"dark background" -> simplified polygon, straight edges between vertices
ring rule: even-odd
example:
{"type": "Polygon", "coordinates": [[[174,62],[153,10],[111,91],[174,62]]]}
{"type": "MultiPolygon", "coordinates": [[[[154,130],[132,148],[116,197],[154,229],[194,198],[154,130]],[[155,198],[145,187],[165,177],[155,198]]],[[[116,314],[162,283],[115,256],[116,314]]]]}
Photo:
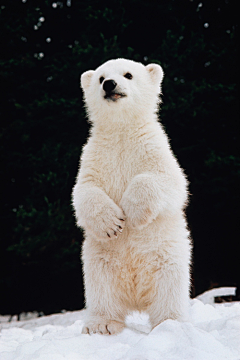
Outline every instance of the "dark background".
{"type": "Polygon", "coordinates": [[[83,108],[82,95],[79,85],[79,75],[86,70],[94,69],[107,60],[119,57],[129,58],[147,64],[153,62],[158,63],[164,68],[164,75],[161,120],[171,140],[172,148],[190,181],[191,202],[186,212],[194,243],[192,296],[194,296],[214,286],[233,286],[239,284],[239,236],[238,221],[239,192],[237,185],[239,174],[238,96],[236,82],[238,76],[237,57],[237,10],[235,1],[158,0],[64,1],[5,0],[0,3],[0,29],[1,55],[0,64],[1,172],[0,176],[2,194],[1,209],[0,276],[1,301],[0,312],[13,314],[33,310],[42,311],[46,314],[66,309],[72,310],[83,308],[83,294],[81,268],[79,256],[83,233],[75,226],[71,204],[71,192],[77,172],[81,147],[85,143],[89,128],[83,108]]]}

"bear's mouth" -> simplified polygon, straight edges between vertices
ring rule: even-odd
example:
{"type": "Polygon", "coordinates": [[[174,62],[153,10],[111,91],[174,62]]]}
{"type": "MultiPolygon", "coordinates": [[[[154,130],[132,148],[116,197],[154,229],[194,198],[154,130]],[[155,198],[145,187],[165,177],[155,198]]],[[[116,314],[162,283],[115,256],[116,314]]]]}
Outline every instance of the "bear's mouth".
{"type": "Polygon", "coordinates": [[[105,99],[115,101],[123,97],[126,97],[126,95],[122,93],[110,92],[111,93],[106,93],[106,95],[104,97],[105,99]]]}

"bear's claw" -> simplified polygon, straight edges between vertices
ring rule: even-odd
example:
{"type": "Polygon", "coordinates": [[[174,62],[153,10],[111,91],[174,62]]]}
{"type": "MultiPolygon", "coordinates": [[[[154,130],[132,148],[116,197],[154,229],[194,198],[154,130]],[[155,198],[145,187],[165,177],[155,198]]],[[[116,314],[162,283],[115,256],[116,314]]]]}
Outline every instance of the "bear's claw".
{"type": "Polygon", "coordinates": [[[82,334],[88,334],[90,335],[95,334],[108,335],[112,335],[120,333],[124,328],[125,327],[123,323],[113,320],[106,321],[106,320],[102,322],[99,321],[95,323],[93,322],[86,323],[82,330],[82,334]]]}

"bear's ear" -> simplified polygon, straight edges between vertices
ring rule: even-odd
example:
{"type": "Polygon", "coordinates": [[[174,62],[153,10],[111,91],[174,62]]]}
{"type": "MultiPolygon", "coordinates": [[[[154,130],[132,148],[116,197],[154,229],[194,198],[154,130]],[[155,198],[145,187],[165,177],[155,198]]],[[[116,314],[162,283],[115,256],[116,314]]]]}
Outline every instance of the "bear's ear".
{"type": "Polygon", "coordinates": [[[154,83],[161,84],[161,83],[163,79],[164,74],[162,69],[160,65],[156,64],[150,64],[146,66],[147,71],[148,71],[151,78],[154,83]]]}
{"type": "Polygon", "coordinates": [[[91,81],[92,75],[93,77],[94,72],[93,70],[89,70],[89,71],[84,72],[81,76],[80,82],[83,89],[84,90],[88,87],[89,87],[91,81]]]}

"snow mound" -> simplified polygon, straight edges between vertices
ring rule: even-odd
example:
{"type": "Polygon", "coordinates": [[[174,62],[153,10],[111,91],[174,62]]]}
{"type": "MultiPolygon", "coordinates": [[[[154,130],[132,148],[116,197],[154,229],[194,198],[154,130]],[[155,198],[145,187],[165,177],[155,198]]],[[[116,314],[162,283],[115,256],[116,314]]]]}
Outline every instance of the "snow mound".
{"type": "Polygon", "coordinates": [[[148,315],[136,312],[127,318],[126,323],[134,329],[126,328],[121,334],[114,336],[106,336],[95,334],[90,336],[81,334],[85,314],[85,310],[35,318],[30,320],[7,322],[1,322],[0,353],[0,360],[7,360],[104,360],[196,360],[240,360],[240,302],[216,304],[205,304],[197,299],[192,299],[191,304],[190,322],[180,322],[168,319],[156,327],[148,334],[149,328],[148,315]]]}

